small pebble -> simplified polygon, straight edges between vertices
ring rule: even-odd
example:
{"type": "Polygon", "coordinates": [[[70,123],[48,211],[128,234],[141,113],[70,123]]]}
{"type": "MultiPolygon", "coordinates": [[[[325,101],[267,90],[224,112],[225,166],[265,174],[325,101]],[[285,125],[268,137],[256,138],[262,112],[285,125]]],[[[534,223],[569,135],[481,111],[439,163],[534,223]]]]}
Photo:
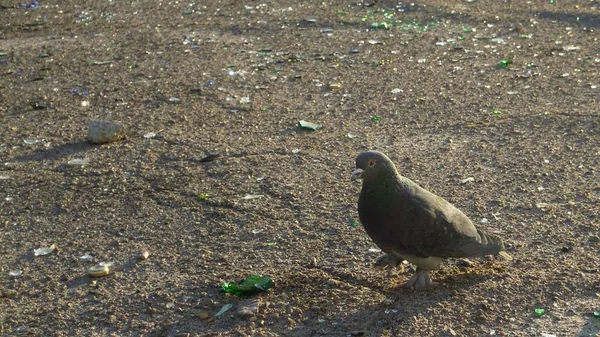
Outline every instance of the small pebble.
{"type": "Polygon", "coordinates": [[[125,134],[123,125],[115,123],[97,120],[90,120],[88,124],[88,140],[93,143],[98,144],[103,144],[117,141],[125,137],[125,134]]]}

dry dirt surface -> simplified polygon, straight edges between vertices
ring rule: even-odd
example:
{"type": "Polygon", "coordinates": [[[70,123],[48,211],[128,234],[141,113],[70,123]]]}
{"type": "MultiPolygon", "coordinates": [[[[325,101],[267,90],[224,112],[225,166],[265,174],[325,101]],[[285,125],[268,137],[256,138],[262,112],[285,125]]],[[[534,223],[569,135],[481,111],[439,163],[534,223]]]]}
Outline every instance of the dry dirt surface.
{"type": "Polygon", "coordinates": [[[102,0],[21,2],[2,0],[0,18],[0,336],[600,336],[600,280],[600,34],[600,3],[596,1],[416,1],[412,3],[388,1],[140,1],[102,0]],[[490,257],[447,261],[432,276],[442,286],[428,292],[396,287],[415,270],[409,265],[392,272],[374,270],[373,263],[381,254],[356,221],[360,184],[349,181],[357,153],[372,148],[388,153],[403,174],[458,206],[481,228],[504,237],[513,260],[508,262],[490,257]],[[252,297],[238,297],[221,291],[222,282],[239,280],[254,273],[273,278],[274,288],[252,297]],[[87,124],[92,118],[124,124],[127,139],[103,145],[87,142],[87,124]],[[113,263],[110,276],[94,279],[85,276],[88,269],[101,262],[113,263]],[[314,132],[297,127],[301,119],[323,126],[314,132]],[[33,250],[56,244],[57,250],[37,257],[33,250]]]}

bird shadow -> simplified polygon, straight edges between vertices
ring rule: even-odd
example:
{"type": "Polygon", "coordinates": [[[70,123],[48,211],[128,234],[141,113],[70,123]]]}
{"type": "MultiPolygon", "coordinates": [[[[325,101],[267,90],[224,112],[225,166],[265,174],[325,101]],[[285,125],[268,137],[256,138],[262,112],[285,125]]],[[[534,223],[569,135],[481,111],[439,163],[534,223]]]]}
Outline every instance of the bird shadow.
{"type": "MultiPolygon", "coordinates": [[[[393,284],[410,279],[410,272],[402,272],[393,276],[389,284],[384,284],[389,278],[384,277],[383,285],[380,277],[372,277],[374,272],[370,272],[364,277],[358,276],[350,271],[334,266],[311,267],[311,269],[318,269],[321,273],[306,271],[304,275],[310,275],[312,284],[321,284],[330,289],[335,287],[339,290],[352,291],[367,289],[385,296],[383,300],[378,303],[367,305],[360,304],[348,307],[347,310],[337,311],[333,314],[304,312],[308,320],[305,325],[298,325],[293,332],[298,335],[304,335],[316,326],[320,326],[323,330],[336,335],[363,336],[380,336],[394,331],[397,326],[412,324],[413,317],[430,315],[433,309],[437,307],[439,303],[450,300],[457,295],[457,290],[464,292],[476,285],[492,278],[492,274],[480,274],[463,270],[458,273],[441,274],[433,275],[434,280],[439,283],[438,287],[426,290],[407,289],[399,285],[393,284]],[[311,319],[316,322],[310,324],[311,319]]],[[[291,284],[282,286],[284,292],[289,287],[290,291],[303,286],[299,284],[291,284]]],[[[440,331],[440,336],[448,335],[449,331],[440,331]]],[[[300,279],[292,283],[303,283],[300,279]]],[[[385,274],[387,271],[378,271],[385,274]]]]}

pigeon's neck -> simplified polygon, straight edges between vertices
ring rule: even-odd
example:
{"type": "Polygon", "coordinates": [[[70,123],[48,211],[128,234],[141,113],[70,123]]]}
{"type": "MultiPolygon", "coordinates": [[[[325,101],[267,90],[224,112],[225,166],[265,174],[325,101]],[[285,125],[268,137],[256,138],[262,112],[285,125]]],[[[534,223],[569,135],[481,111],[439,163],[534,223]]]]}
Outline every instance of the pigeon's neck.
{"type": "Polygon", "coordinates": [[[383,192],[390,192],[396,190],[401,182],[401,177],[393,171],[388,173],[379,175],[375,181],[370,182],[365,186],[368,190],[372,191],[383,192]]]}

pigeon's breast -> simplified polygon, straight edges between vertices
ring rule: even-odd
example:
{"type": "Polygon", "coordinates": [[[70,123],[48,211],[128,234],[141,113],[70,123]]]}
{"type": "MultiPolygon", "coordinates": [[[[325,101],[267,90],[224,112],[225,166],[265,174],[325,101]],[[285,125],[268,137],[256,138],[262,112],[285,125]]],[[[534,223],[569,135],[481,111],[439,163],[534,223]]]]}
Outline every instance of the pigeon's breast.
{"type": "Polygon", "coordinates": [[[382,249],[385,253],[396,255],[404,253],[405,249],[403,242],[405,237],[404,229],[401,225],[405,216],[405,209],[402,205],[397,203],[397,199],[388,195],[388,197],[381,197],[382,193],[364,188],[360,195],[358,203],[359,218],[365,230],[378,247],[382,249]]]}

